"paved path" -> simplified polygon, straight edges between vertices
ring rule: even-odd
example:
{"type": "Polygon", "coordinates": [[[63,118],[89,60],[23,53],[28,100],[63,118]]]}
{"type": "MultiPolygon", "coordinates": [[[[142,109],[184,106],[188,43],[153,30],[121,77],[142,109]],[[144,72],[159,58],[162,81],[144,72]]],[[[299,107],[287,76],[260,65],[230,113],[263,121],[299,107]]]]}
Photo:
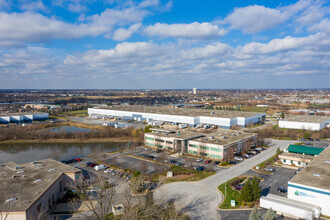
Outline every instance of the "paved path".
{"type": "Polygon", "coordinates": [[[270,147],[266,150],[230,168],[219,171],[218,173],[198,182],[177,182],[163,185],[155,191],[154,196],[156,201],[162,204],[166,203],[168,201],[174,201],[177,209],[183,211],[193,219],[203,219],[207,220],[220,219],[220,217],[217,213],[217,208],[223,199],[217,188],[218,186],[226,181],[231,179],[244,173],[253,167],[274,155],[278,147],[282,150],[286,148],[290,144],[297,142],[295,141],[291,141],[271,140],[270,147]]]}

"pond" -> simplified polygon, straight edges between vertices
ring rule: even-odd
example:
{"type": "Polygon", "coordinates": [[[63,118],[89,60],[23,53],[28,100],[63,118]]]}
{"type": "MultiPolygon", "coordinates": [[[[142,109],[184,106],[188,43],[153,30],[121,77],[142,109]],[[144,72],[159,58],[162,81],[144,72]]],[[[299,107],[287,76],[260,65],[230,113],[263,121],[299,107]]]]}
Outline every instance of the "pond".
{"type": "Polygon", "coordinates": [[[0,144],[0,163],[11,161],[18,163],[24,163],[47,158],[52,158],[58,160],[67,159],[71,159],[74,157],[79,157],[88,156],[89,154],[96,153],[112,152],[123,148],[127,148],[128,144],[127,142],[108,142],[106,143],[34,143],[4,144],[0,144]]]}

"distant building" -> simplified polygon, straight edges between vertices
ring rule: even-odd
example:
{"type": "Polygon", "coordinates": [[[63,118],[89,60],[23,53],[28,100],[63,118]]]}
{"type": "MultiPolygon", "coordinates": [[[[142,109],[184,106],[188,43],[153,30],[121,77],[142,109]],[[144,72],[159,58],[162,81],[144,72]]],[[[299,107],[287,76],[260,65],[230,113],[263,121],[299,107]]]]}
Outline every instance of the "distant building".
{"type": "Polygon", "coordinates": [[[149,146],[174,152],[186,153],[195,156],[201,156],[218,160],[229,160],[234,158],[235,153],[244,153],[256,146],[257,134],[249,133],[245,133],[241,131],[220,129],[216,132],[208,134],[188,131],[183,131],[159,129],[152,129],[152,133],[145,133],[145,144],[149,146]]]}
{"type": "Polygon", "coordinates": [[[2,217],[8,220],[24,220],[39,219],[40,215],[52,209],[55,205],[57,200],[62,197],[67,186],[82,177],[81,170],[64,164],[52,159],[47,159],[18,165],[12,162],[1,164],[0,169],[0,190],[1,194],[0,199],[0,218],[2,217]]]}
{"type": "Polygon", "coordinates": [[[238,126],[245,127],[249,124],[263,123],[265,121],[266,113],[245,112],[241,111],[229,111],[211,110],[188,108],[173,108],[150,106],[142,106],[129,105],[125,106],[119,106],[96,108],[88,108],[89,117],[95,118],[96,117],[115,117],[134,120],[147,122],[158,121],[178,123],[184,123],[189,125],[194,126],[198,124],[205,124],[216,125],[222,128],[230,129],[233,126],[238,126]]]}
{"type": "Polygon", "coordinates": [[[195,88],[193,88],[193,94],[196,95],[197,93],[197,89],[195,88]]]}
{"type": "Polygon", "coordinates": [[[288,117],[284,119],[280,119],[278,124],[280,128],[298,129],[313,130],[317,131],[327,127],[329,127],[330,121],[330,117],[316,116],[296,115],[294,116],[288,116],[288,117]]]}
{"type": "Polygon", "coordinates": [[[27,122],[38,121],[48,120],[49,118],[49,114],[47,113],[11,113],[13,114],[8,114],[0,115],[0,124],[19,123],[27,122]]]}

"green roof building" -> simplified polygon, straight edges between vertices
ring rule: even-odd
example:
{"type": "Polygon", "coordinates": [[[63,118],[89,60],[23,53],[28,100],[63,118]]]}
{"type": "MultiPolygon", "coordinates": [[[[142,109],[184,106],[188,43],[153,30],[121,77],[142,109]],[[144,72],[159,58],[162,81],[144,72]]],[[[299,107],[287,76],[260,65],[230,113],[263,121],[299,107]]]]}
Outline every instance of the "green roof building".
{"type": "Polygon", "coordinates": [[[312,147],[301,145],[289,145],[289,148],[288,146],[287,151],[291,153],[295,153],[309,155],[316,156],[314,155],[318,155],[325,149],[323,148],[312,147]]]}

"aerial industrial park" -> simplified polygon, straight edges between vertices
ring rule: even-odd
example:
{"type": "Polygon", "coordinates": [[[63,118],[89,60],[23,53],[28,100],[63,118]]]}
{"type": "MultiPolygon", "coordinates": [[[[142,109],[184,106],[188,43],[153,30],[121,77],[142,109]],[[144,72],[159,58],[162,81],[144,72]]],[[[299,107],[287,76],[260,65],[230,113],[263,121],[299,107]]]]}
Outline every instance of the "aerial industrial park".
{"type": "MultiPolygon", "coordinates": [[[[92,97],[88,100],[65,99],[62,94],[68,91],[56,91],[56,96],[44,96],[43,103],[38,103],[22,95],[30,94],[29,90],[15,91],[15,97],[22,97],[11,103],[12,92],[1,91],[1,103],[0,166],[1,213],[2,219],[139,219],[143,217],[131,216],[148,201],[148,196],[152,196],[153,202],[142,215],[148,216],[155,212],[167,219],[250,219],[254,212],[264,216],[271,215],[275,219],[320,219],[330,217],[329,176],[329,116],[316,113],[329,111],[329,104],[313,104],[295,101],[287,104],[267,98],[262,107],[257,107],[260,103],[249,104],[249,91],[233,91],[241,94],[234,103],[217,99],[215,94],[228,94],[232,91],[180,90],[174,93],[180,100],[170,98],[171,91],[159,91],[156,97],[152,91],[133,91],[129,92],[112,91],[113,95],[105,95],[108,91],[87,91],[94,96],[81,95],[74,90],[70,91],[71,97],[92,97]],[[302,106],[313,110],[301,111],[302,106]],[[135,96],[133,104],[130,96],[135,96]],[[298,115],[294,109],[300,109],[298,115]]],[[[329,100],[329,90],[322,90],[324,100],[329,100]]],[[[276,96],[276,91],[268,91],[267,97],[276,96]]]]}
{"type": "Polygon", "coordinates": [[[324,0],[234,1],[206,0],[202,1],[180,0],[0,0],[0,220],[295,220],[330,220],[330,3],[324,0]]]}

